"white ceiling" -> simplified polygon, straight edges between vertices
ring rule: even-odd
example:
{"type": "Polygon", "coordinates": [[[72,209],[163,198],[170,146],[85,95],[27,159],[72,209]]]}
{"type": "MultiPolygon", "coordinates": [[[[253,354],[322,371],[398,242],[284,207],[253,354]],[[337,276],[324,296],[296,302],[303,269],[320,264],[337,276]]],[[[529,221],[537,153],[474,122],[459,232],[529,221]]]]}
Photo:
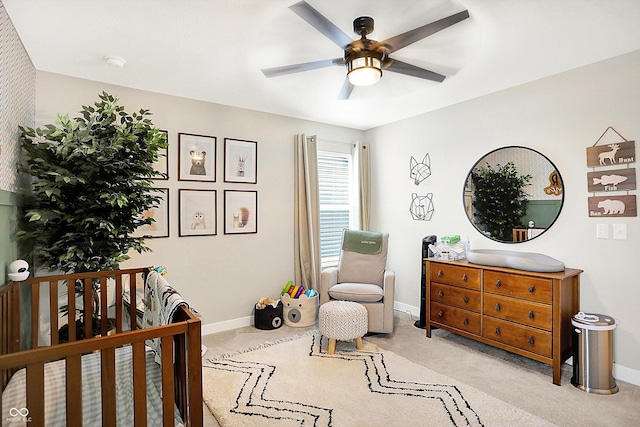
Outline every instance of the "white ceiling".
{"type": "Polygon", "coordinates": [[[4,5],[36,69],[124,86],[361,129],[371,128],[640,49],[640,0],[308,0],[306,1],[353,38],[352,23],[357,16],[369,15],[375,19],[375,31],[368,38],[383,40],[466,9],[470,18],[394,53],[392,57],[449,76],[441,84],[389,72],[375,86],[355,88],[349,101],[336,100],[345,77],[345,69],[338,66],[268,79],[259,71],[263,68],[341,57],[343,51],[289,9],[296,0],[1,0],[4,5]],[[120,56],[128,61],[122,69],[109,66],[103,59],[109,55],[120,56]]]}

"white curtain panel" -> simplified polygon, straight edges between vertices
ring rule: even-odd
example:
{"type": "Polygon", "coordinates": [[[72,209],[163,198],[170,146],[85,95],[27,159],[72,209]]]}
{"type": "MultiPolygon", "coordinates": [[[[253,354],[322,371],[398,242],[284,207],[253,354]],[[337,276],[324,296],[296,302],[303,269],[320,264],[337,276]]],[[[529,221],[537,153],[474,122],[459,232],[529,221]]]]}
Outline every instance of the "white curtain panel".
{"type": "Polygon", "coordinates": [[[307,289],[318,289],[321,262],[320,245],[320,220],[317,156],[316,137],[312,136],[308,137],[304,134],[295,134],[295,154],[294,213],[294,247],[295,283],[303,286],[307,289]]]}
{"type": "Polygon", "coordinates": [[[359,226],[361,230],[369,230],[370,224],[370,198],[371,193],[370,182],[370,146],[367,144],[357,143],[356,148],[355,160],[358,179],[359,207],[359,226]]]}

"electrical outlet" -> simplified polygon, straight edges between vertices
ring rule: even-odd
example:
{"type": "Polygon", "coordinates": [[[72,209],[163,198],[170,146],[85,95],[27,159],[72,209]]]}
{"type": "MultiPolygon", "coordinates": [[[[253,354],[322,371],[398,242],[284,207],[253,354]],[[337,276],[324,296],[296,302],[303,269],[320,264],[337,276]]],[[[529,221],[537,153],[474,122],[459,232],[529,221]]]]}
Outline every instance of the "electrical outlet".
{"type": "Polygon", "coordinates": [[[609,239],[609,235],[608,224],[597,224],[596,235],[597,239],[609,239]]]}
{"type": "Polygon", "coordinates": [[[627,225],[625,224],[613,224],[613,239],[622,240],[626,240],[627,238],[627,225]]]}

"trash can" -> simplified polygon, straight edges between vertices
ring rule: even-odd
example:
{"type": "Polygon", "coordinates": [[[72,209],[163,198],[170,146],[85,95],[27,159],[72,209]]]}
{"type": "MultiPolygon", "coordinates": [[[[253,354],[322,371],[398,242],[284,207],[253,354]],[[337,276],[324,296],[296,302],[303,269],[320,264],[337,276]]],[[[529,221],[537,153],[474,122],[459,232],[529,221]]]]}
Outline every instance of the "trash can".
{"type": "Polygon", "coordinates": [[[619,391],[613,374],[613,331],[619,322],[609,316],[595,313],[586,313],[580,312],[572,317],[572,323],[574,330],[573,376],[571,382],[574,386],[584,391],[599,394],[613,394],[619,391]]]}

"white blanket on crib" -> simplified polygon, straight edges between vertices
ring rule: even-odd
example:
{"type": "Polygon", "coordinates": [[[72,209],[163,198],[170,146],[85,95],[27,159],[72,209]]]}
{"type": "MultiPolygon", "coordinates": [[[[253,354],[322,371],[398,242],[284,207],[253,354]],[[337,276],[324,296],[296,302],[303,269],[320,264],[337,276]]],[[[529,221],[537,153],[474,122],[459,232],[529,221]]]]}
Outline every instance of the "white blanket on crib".
{"type": "MultiPolygon", "coordinates": [[[[188,304],[175,289],[171,287],[161,274],[155,271],[151,271],[148,275],[145,284],[145,309],[142,322],[144,328],[150,328],[170,324],[177,309],[181,306],[185,306],[189,308],[188,304]]],[[[161,363],[161,346],[159,337],[146,342],[156,354],[155,359],[156,363],[161,363]]]]}
{"type": "MultiPolygon", "coordinates": [[[[77,403],[82,406],[83,426],[102,426],[101,387],[101,365],[99,352],[82,356],[82,402],[77,403]]],[[[66,426],[65,361],[45,363],[45,418],[44,426],[66,426]]],[[[133,405],[132,354],[130,345],[116,349],[116,373],[117,425],[126,426],[133,426],[133,405]]],[[[28,427],[28,408],[26,404],[26,369],[21,369],[15,373],[2,394],[2,419],[4,424],[7,419],[12,421],[7,424],[12,427],[23,426],[28,427]]],[[[153,362],[154,353],[147,350],[146,359],[147,408],[147,426],[162,426],[161,367],[153,362]]],[[[175,426],[183,426],[178,409],[174,407],[175,426]]]]}

